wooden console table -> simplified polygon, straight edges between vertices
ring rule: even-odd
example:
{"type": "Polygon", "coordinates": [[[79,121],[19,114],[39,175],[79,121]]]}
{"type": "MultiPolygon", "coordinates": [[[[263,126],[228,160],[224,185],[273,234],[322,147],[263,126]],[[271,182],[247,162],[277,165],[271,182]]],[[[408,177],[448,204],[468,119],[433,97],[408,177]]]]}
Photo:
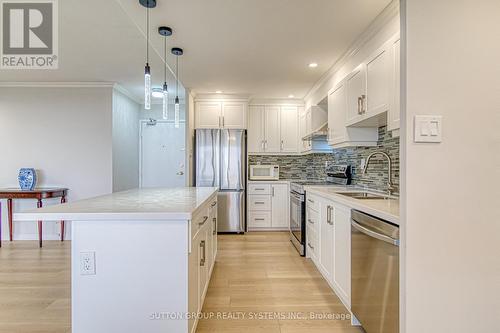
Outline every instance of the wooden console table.
{"type": "MultiPolygon", "coordinates": [[[[42,199],[61,198],[60,202],[65,204],[68,190],[67,188],[36,188],[31,191],[22,190],[17,188],[0,188],[0,199],[7,199],[8,220],[9,228],[9,238],[11,242],[13,239],[13,199],[37,199],[37,207],[40,208],[43,206],[42,199]]],[[[39,246],[42,247],[42,221],[38,221],[39,246]]],[[[64,241],[64,235],[65,221],[61,221],[61,241],[64,241]]],[[[0,231],[0,247],[1,245],[1,229],[0,231]]],[[[0,230],[1,228],[1,213],[0,215],[0,230]]]]}

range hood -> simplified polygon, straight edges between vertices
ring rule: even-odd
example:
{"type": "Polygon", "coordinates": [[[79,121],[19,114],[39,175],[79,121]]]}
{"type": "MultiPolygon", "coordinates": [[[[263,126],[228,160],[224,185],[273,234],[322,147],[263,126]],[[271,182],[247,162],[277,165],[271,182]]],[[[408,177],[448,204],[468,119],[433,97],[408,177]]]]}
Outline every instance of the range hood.
{"type": "Polygon", "coordinates": [[[327,141],[328,133],[328,122],[325,122],[319,127],[315,130],[314,130],[309,134],[303,137],[301,141],[327,141]]]}

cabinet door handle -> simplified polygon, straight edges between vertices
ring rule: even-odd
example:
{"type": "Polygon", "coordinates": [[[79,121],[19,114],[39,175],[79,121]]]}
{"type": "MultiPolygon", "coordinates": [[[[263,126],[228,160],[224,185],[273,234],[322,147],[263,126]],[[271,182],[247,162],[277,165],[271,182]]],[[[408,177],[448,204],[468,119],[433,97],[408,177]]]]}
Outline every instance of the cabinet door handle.
{"type": "Polygon", "coordinates": [[[265,202],[255,202],[255,204],[265,204],[265,202]]]}
{"type": "Polygon", "coordinates": [[[225,127],[225,118],[223,115],[222,120],[222,127],[225,127]]]}
{"type": "Polygon", "coordinates": [[[275,194],[275,189],[273,185],[272,190],[272,195],[274,198],[275,194]]]}
{"type": "Polygon", "coordinates": [[[366,113],[367,106],[366,105],[366,95],[363,94],[361,97],[361,112],[362,114],[366,113]]]}
{"type": "Polygon", "coordinates": [[[308,242],[308,246],[312,249],[314,250],[314,247],[310,244],[312,243],[308,242]]]}
{"type": "Polygon", "coordinates": [[[312,224],[316,223],[310,219],[308,219],[308,222],[312,224]]]}
{"type": "Polygon", "coordinates": [[[256,188],[253,190],[258,191],[263,191],[266,189],[262,188],[256,188]]]}
{"type": "Polygon", "coordinates": [[[261,149],[264,150],[265,149],[265,145],[264,140],[261,140],[261,149]]]}
{"type": "Polygon", "coordinates": [[[217,234],[217,218],[213,218],[213,230],[212,234],[215,235],[217,234]]]}
{"type": "Polygon", "coordinates": [[[200,260],[200,266],[204,266],[205,265],[206,257],[206,249],[205,242],[204,240],[200,242],[200,247],[202,250],[202,254],[203,254],[201,259],[200,260]]]}
{"type": "Polygon", "coordinates": [[[314,201],[310,199],[308,199],[308,202],[312,204],[314,204],[314,201]]]}
{"type": "Polygon", "coordinates": [[[266,219],[262,218],[255,218],[255,221],[263,221],[266,219]]]}
{"type": "Polygon", "coordinates": [[[211,207],[214,207],[217,203],[218,202],[213,202],[211,205],[211,207]]]}
{"type": "Polygon", "coordinates": [[[327,220],[328,224],[333,225],[332,218],[332,212],[333,208],[330,206],[328,206],[327,209],[327,220]]]}
{"type": "Polygon", "coordinates": [[[358,115],[362,114],[362,97],[358,97],[357,104],[357,111],[358,115]]]}
{"type": "Polygon", "coordinates": [[[281,140],[280,147],[281,150],[284,150],[284,142],[285,141],[281,140]]]}
{"type": "Polygon", "coordinates": [[[203,221],[198,223],[199,227],[200,226],[204,225],[206,221],[207,221],[209,217],[208,216],[204,216],[203,221]]]}

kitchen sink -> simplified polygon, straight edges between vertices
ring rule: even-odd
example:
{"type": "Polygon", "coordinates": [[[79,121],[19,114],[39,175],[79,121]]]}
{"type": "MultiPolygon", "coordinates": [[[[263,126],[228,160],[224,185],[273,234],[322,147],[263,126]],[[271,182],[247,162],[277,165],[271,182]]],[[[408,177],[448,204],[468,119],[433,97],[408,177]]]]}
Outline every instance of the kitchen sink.
{"type": "Polygon", "coordinates": [[[367,192],[338,192],[336,193],[342,195],[357,199],[372,199],[387,200],[394,199],[386,195],[373,193],[367,192]]]}

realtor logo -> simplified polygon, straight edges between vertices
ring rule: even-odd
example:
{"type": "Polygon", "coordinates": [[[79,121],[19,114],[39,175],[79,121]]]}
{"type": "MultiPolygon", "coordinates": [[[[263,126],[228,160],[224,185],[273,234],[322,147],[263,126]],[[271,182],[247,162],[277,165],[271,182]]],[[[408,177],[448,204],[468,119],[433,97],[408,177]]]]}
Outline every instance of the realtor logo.
{"type": "Polygon", "coordinates": [[[0,0],[1,34],[1,38],[0,69],[58,69],[58,38],[57,34],[58,30],[57,21],[57,0],[33,0],[29,1],[11,0],[0,0]]]}

